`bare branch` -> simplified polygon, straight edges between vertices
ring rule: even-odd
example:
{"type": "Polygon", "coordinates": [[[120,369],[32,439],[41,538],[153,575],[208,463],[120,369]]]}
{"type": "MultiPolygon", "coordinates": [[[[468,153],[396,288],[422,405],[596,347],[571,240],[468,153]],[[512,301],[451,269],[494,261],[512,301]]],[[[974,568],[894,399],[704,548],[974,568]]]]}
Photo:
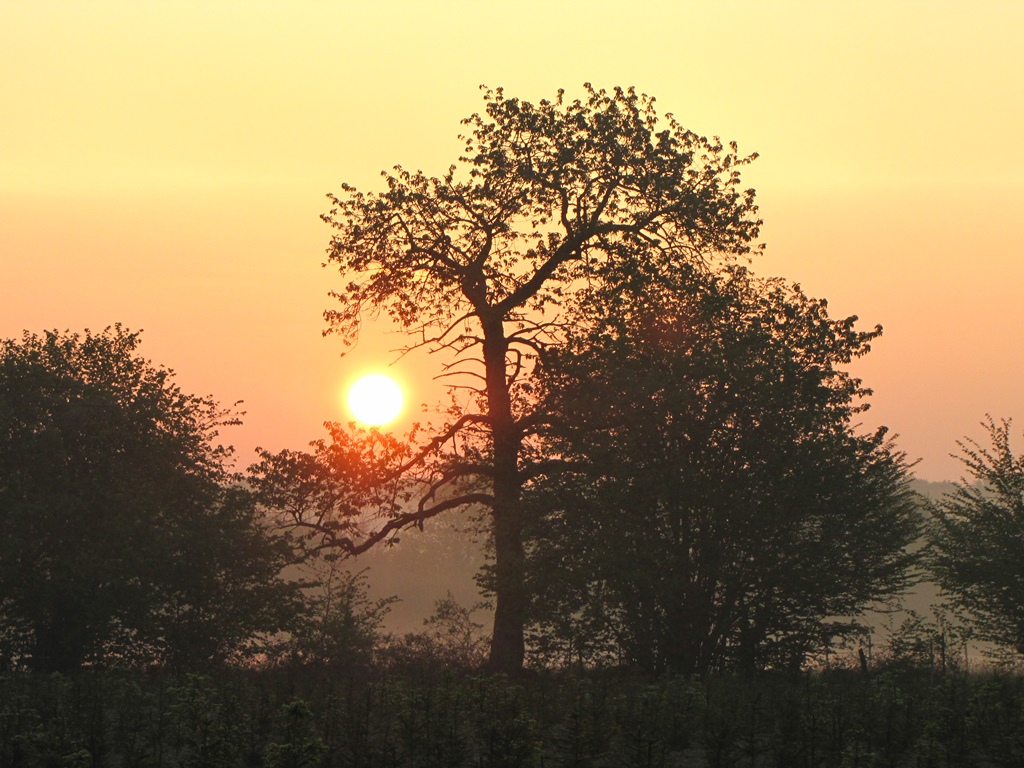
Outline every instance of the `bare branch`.
{"type": "Polygon", "coordinates": [[[318,529],[308,524],[299,527],[312,528],[314,535],[323,535],[320,545],[307,550],[314,553],[327,549],[338,549],[349,555],[359,555],[400,530],[419,524],[448,510],[473,504],[484,504],[489,505],[493,503],[493,495],[482,493],[471,493],[445,500],[431,507],[396,516],[358,543],[347,536],[340,536],[329,530],[318,529]]]}

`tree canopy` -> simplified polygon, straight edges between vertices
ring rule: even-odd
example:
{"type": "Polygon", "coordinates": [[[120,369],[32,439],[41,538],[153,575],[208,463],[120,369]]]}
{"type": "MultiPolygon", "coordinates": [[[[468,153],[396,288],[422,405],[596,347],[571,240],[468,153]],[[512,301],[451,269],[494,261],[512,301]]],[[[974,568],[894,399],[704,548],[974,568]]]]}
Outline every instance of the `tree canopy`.
{"type": "MultiPolygon", "coordinates": [[[[583,99],[531,102],[506,97],[501,89],[485,91],[485,112],[466,118],[465,154],[440,178],[398,168],[385,176],[384,192],[363,192],[344,184],[325,220],[335,229],[327,259],[340,270],[344,286],[333,295],[339,303],[326,313],[331,327],[347,344],[354,341],[364,318],[384,311],[411,335],[410,344],[450,353],[445,370],[476,394],[428,440],[412,464],[426,471],[424,505],[388,516],[371,539],[465,503],[485,504],[490,513],[495,552],[496,613],[490,660],[492,667],[514,672],[523,664],[526,599],[524,588],[522,485],[529,470],[522,446],[543,421],[528,391],[538,352],[559,339],[560,330],[575,320],[562,309],[566,298],[603,279],[605,271],[644,265],[658,271],[667,286],[687,279],[691,266],[755,251],[759,224],[752,190],[741,188],[739,169],[754,157],[684,129],[671,115],[657,117],[653,98],[623,88],[608,92],[587,86],[583,99]],[[427,456],[442,459],[427,469],[427,456]]],[[[335,544],[352,552],[361,545],[345,536],[335,544]]]]}
{"type": "Polygon", "coordinates": [[[259,633],[278,630],[296,594],[278,578],[291,550],[264,535],[252,497],[229,467],[230,450],[216,442],[218,428],[238,419],[211,399],[186,394],[174,383],[172,372],[137,355],[140,336],[117,325],[102,332],[78,334],[49,331],[0,342],[0,608],[0,632],[7,661],[45,670],[69,671],[87,662],[207,663],[227,658],[259,633]]]}
{"type": "Polygon", "coordinates": [[[932,518],[929,527],[930,567],[943,591],[976,632],[978,637],[1017,654],[1024,654],[1024,457],[1014,455],[1011,444],[1011,423],[1008,419],[997,422],[990,418],[983,424],[989,438],[987,446],[968,438],[960,442],[960,457],[968,475],[931,508],[932,518]]]}
{"type": "Polygon", "coordinates": [[[919,534],[920,516],[903,457],[879,434],[858,435],[851,420],[866,407],[864,386],[843,367],[867,351],[881,330],[857,331],[854,317],[832,320],[825,305],[780,280],[759,280],[735,264],[713,275],[694,273],[684,292],[651,291],[653,277],[632,271],[588,294],[577,309],[578,322],[563,345],[548,352],[535,377],[539,399],[549,419],[537,451],[556,460],[561,470],[533,481],[525,494],[534,514],[528,528],[534,646],[559,660],[627,663],[648,671],[704,672],[727,667],[799,666],[833,638],[851,634],[863,609],[898,594],[908,585],[913,557],[907,549],[919,534]]]}
{"type": "Polygon", "coordinates": [[[354,554],[453,507],[475,505],[485,511],[494,558],[484,580],[496,600],[490,667],[513,673],[523,665],[527,622],[552,638],[559,630],[551,616],[583,616],[582,596],[599,594],[590,567],[646,578],[668,573],[658,584],[599,583],[618,592],[603,601],[604,632],[617,618],[651,637],[614,640],[660,658],[647,667],[706,668],[733,653],[761,665],[765,654],[799,656],[830,616],[855,614],[871,601],[900,589],[908,561],[902,548],[916,529],[905,485],[905,465],[882,435],[857,436],[849,424],[867,390],[842,370],[881,331],[857,332],[854,318],[831,321],[824,305],[779,282],[756,282],[736,260],[760,251],[754,190],[742,188],[740,170],[756,156],[686,130],[671,115],[657,116],[652,98],[629,89],[608,92],[587,86],[584,99],[528,102],[487,89],[484,112],[465,119],[464,154],[440,178],[399,168],[384,174],[384,191],[361,191],[344,184],[323,219],[335,230],[327,254],[343,279],[326,320],[346,345],[355,342],[363,320],[385,314],[409,335],[405,350],[425,349],[443,356],[437,373],[461,392],[443,423],[409,441],[334,426],[312,453],[265,453],[255,475],[310,545],[354,554]],[[565,590],[551,588],[553,574],[566,579],[565,590]],[[642,604],[645,615],[627,615],[630,606],[642,604]]]}

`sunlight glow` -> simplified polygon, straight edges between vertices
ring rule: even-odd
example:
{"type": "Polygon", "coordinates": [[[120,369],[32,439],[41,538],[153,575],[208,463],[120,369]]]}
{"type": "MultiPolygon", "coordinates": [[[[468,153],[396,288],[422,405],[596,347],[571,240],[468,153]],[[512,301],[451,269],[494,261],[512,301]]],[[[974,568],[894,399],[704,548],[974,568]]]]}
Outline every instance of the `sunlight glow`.
{"type": "Polygon", "coordinates": [[[368,426],[381,426],[394,420],[402,410],[404,399],[400,386],[391,378],[382,374],[369,374],[356,381],[349,390],[348,397],[349,408],[357,420],[368,426]]]}

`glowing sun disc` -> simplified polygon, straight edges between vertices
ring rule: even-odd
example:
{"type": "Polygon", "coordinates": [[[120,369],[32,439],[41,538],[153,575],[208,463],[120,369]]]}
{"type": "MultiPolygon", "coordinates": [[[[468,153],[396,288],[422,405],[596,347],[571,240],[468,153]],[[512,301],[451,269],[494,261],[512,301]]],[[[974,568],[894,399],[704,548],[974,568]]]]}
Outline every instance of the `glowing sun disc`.
{"type": "Polygon", "coordinates": [[[400,387],[393,379],[382,374],[370,374],[359,379],[351,387],[348,394],[348,407],[357,420],[369,426],[379,426],[394,420],[401,411],[404,398],[400,387]]]}

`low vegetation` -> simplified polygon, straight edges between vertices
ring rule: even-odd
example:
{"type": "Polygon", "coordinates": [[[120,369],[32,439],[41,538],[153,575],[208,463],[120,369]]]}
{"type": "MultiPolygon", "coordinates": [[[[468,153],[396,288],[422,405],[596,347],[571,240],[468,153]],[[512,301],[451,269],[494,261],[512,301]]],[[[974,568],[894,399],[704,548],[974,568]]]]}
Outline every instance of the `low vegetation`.
{"type": "Polygon", "coordinates": [[[643,678],[615,674],[589,675],[543,673],[521,680],[443,672],[406,675],[379,673],[367,678],[306,670],[304,675],[277,670],[236,670],[211,676],[128,675],[88,670],[72,676],[0,676],[0,766],[318,766],[357,766],[361,768],[492,766],[813,766],[1018,766],[1024,759],[1024,679],[1003,673],[973,674],[894,666],[870,671],[835,669],[786,675],[643,678]]]}

